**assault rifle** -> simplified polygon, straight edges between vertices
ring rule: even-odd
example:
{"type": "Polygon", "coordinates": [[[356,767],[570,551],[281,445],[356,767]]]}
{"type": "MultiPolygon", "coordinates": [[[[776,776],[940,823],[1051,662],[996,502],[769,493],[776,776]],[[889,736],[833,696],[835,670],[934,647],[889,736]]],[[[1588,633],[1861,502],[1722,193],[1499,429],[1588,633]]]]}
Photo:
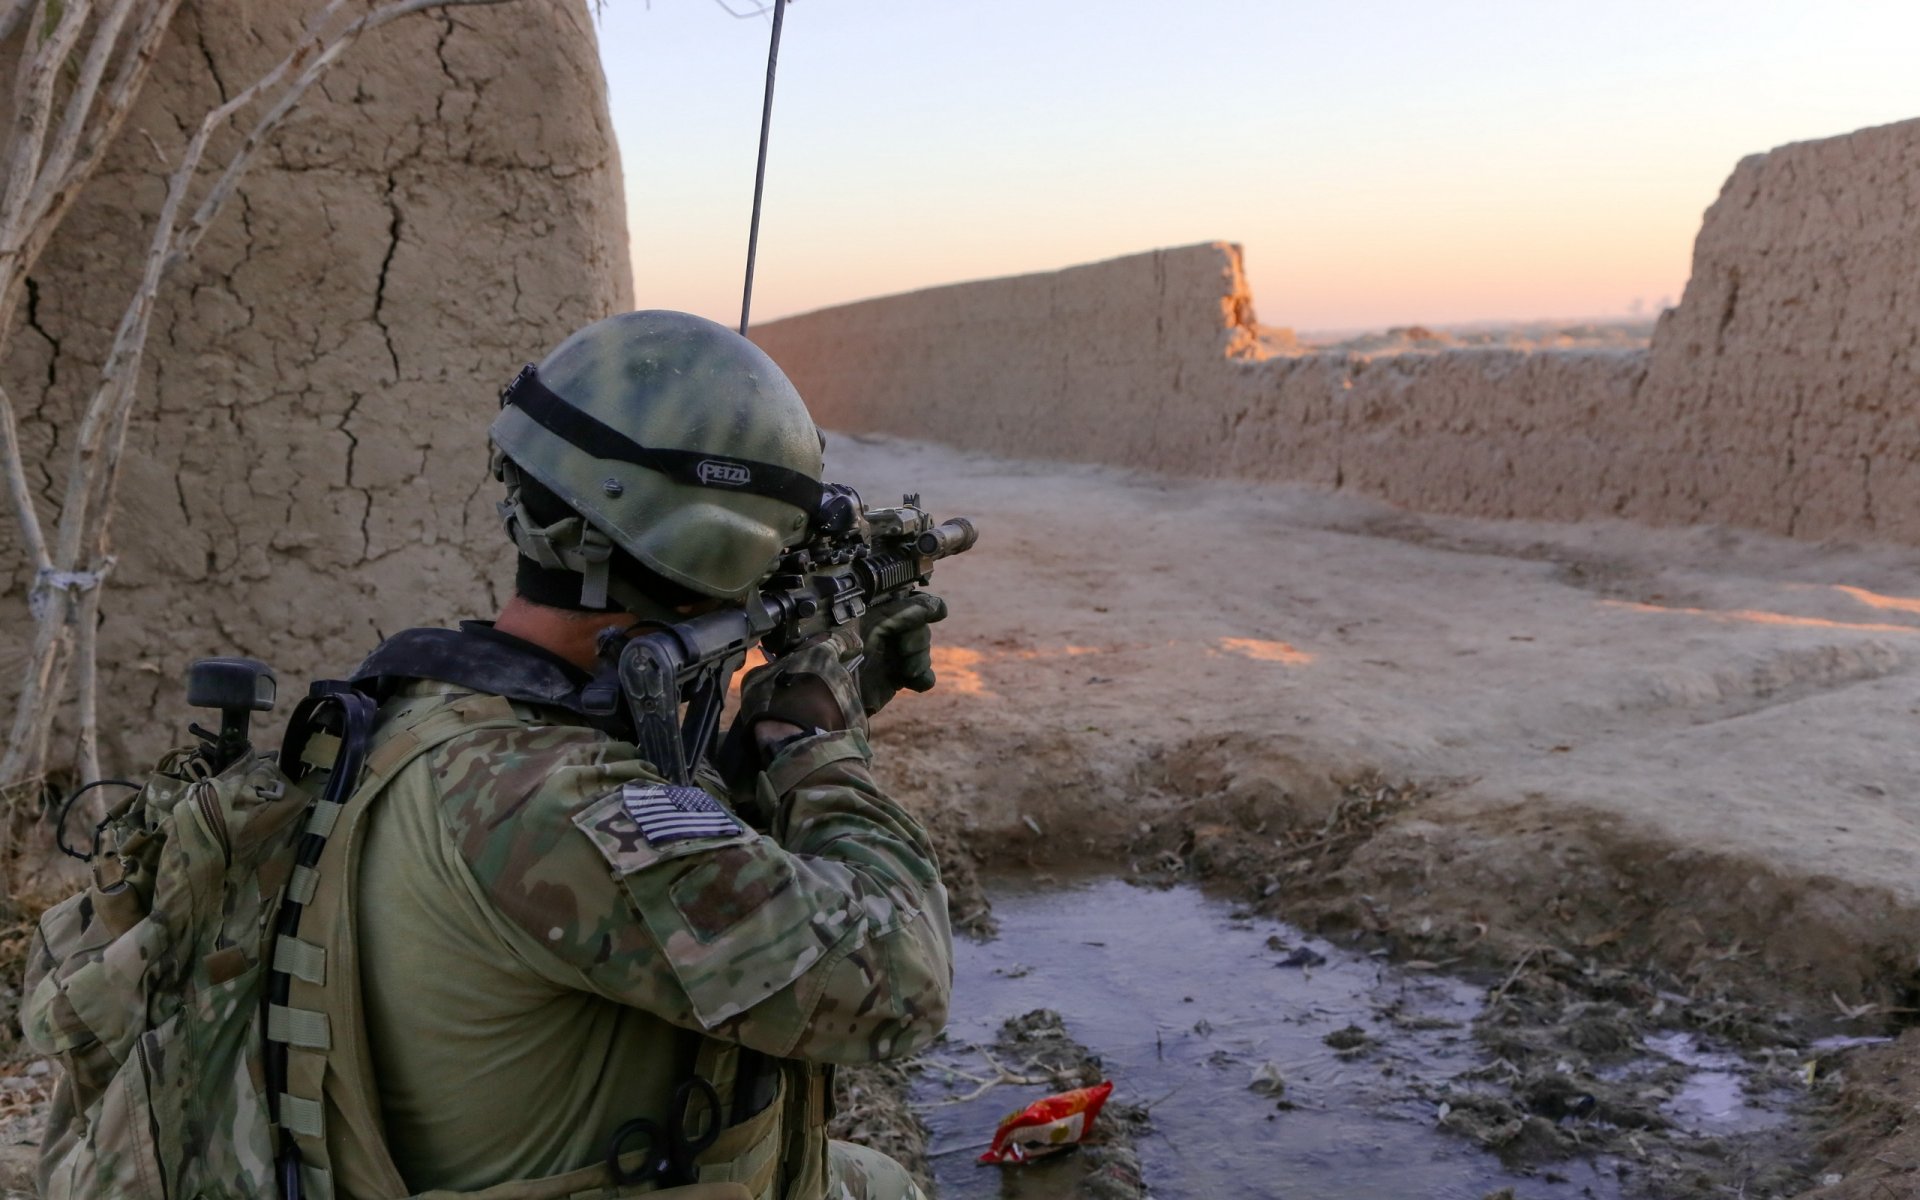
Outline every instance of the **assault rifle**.
{"type": "Polygon", "coordinates": [[[728,607],[630,638],[616,630],[602,636],[601,655],[611,666],[583,691],[582,701],[590,711],[611,716],[625,705],[640,755],[673,782],[685,785],[713,745],[730,681],[757,643],[772,660],[815,637],[857,621],[870,607],[905,596],[928,581],[935,562],[973,547],[978,532],[966,517],[936,523],[911,493],[895,508],[867,508],[850,486],[827,484],[806,543],[782,555],[771,576],[739,607],[728,607]]]}

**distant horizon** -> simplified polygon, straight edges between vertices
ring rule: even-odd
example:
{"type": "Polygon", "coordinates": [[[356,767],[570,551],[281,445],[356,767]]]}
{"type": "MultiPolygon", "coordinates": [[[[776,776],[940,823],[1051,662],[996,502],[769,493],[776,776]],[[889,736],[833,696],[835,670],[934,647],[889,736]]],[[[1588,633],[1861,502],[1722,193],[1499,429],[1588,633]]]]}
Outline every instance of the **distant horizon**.
{"type": "MultiPolygon", "coordinates": [[[[1920,4],[1857,0],[1839,11],[1807,0],[1663,2],[1620,0],[1605,20],[1524,0],[1490,0],[1465,19],[1411,0],[1365,7],[1112,0],[1097,10],[986,0],[962,7],[800,0],[789,9],[780,58],[754,305],[756,322],[958,282],[1034,273],[1214,239],[1241,243],[1261,323],[1308,331],[1634,318],[1682,296],[1701,219],[1742,157],[1920,115],[1905,49],[1920,39],[1920,4]]],[[[769,22],[732,19],[715,0],[607,0],[597,21],[625,180],[637,304],[679,308],[737,324],[769,22]]]]}
{"type": "MultiPolygon", "coordinates": [[[[1678,297],[1662,297],[1662,301],[1637,312],[1549,314],[1512,317],[1482,317],[1453,321],[1403,321],[1335,327],[1298,327],[1273,323],[1261,317],[1259,291],[1251,285],[1255,326],[1265,330],[1285,330],[1301,338],[1315,339],[1347,337],[1401,328],[1424,328],[1439,332],[1471,332],[1531,326],[1583,324],[1626,325],[1656,322],[1661,312],[1680,303],[1678,297]]],[[[1181,246],[1158,246],[1059,267],[949,280],[909,289],[853,298],[775,316],[759,317],[757,305],[751,325],[758,326],[847,306],[897,298],[926,291],[1064,271],[1137,255],[1185,248],[1181,246]]],[[[1231,239],[1212,239],[1185,246],[1229,243],[1231,239]]],[[[736,313],[731,324],[737,325],[736,313]]]]}
{"type": "Polygon", "coordinates": [[[1592,314],[1552,315],[1506,318],[1481,318],[1455,322],[1413,321],[1409,322],[1397,321],[1386,324],[1332,328],[1296,328],[1289,326],[1275,326],[1263,321],[1258,324],[1264,329],[1287,329],[1302,339],[1343,338],[1398,329],[1421,328],[1441,333],[1488,332],[1538,326],[1567,326],[1586,325],[1625,326],[1655,323],[1658,313],[1652,315],[1610,314],[1592,314]]]}

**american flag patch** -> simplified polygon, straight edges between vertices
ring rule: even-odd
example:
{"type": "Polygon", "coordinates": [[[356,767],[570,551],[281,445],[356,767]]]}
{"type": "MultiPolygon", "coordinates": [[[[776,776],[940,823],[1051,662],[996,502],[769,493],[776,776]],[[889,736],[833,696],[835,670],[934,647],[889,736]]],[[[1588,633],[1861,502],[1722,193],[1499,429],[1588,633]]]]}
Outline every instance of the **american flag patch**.
{"type": "Polygon", "coordinates": [[[719,802],[701,788],[654,784],[629,783],[622,788],[622,807],[651,845],[657,846],[686,839],[731,837],[741,832],[740,824],[719,802]]]}

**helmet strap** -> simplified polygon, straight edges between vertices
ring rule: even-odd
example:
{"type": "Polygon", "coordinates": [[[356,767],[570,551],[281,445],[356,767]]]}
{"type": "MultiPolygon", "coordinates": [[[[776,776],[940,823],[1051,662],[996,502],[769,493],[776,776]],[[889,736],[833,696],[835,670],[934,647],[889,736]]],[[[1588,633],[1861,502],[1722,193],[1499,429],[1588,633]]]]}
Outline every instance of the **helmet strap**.
{"type": "MultiPolygon", "coordinates": [[[[522,556],[544,572],[563,572],[579,580],[577,602],[559,606],[602,612],[614,607],[647,620],[671,623],[680,616],[675,610],[611,574],[614,545],[606,535],[576,514],[542,526],[529,511],[522,497],[520,473],[509,460],[497,456],[494,473],[507,485],[507,497],[496,506],[508,535],[522,556]]],[[[544,603],[551,599],[551,589],[542,586],[543,597],[528,597],[544,603]]]]}
{"type": "MultiPolygon", "coordinates": [[[[573,612],[589,612],[580,602],[582,576],[562,568],[547,568],[523,554],[517,557],[513,587],[516,595],[541,606],[573,612]]],[[[614,615],[617,609],[611,604],[597,611],[607,615],[614,615]]]]}
{"type": "Polygon", "coordinates": [[[507,534],[521,553],[545,569],[569,571],[582,577],[579,606],[593,611],[608,607],[609,566],[613,549],[611,540],[575,513],[545,526],[537,523],[522,499],[519,472],[510,462],[500,461],[497,472],[507,485],[507,496],[497,506],[507,534]]]}

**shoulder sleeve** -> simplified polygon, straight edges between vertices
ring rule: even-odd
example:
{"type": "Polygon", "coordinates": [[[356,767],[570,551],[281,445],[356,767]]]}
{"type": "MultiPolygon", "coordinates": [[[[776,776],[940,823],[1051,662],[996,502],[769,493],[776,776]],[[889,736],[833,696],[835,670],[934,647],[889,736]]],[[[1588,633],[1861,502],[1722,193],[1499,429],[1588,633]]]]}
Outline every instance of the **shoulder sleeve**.
{"type": "Polygon", "coordinates": [[[759,782],[763,798],[782,814],[773,836],[761,836],[704,791],[666,786],[627,744],[572,727],[485,731],[457,743],[440,774],[442,807],[450,833],[488,903],[575,973],[582,987],[664,1018],[777,1055],[849,1063],[908,1053],[929,1041],[944,1023],[951,980],[951,952],[943,893],[925,833],[865,773],[866,744],[855,735],[825,735],[793,746],[759,782]]]}

